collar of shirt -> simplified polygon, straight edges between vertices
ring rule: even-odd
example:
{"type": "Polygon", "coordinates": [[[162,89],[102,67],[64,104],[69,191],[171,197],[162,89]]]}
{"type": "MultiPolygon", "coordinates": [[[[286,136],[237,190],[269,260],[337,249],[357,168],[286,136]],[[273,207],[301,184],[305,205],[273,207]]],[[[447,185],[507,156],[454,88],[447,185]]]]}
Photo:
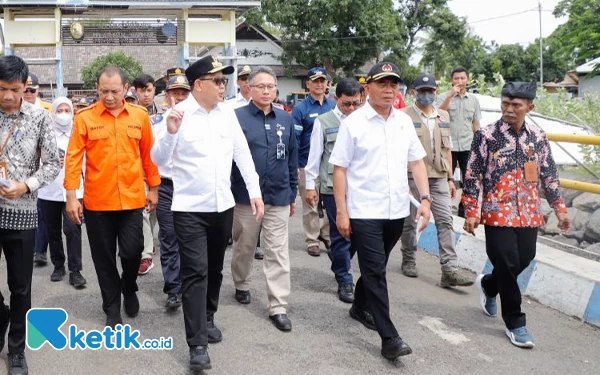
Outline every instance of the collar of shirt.
{"type": "Polygon", "coordinates": [[[439,116],[437,109],[434,107],[433,108],[433,113],[430,115],[425,114],[415,103],[413,106],[414,109],[422,118],[427,119],[431,119],[438,118],[439,116]]]}
{"type": "MultiPolygon", "coordinates": [[[[21,104],[19,111],[20,114],[27,115],[31,113],[31,111],[34,107],[33,105],[29,103],[22,99],[21,104]]],[[[16,113],[9,115],[1,108],[0,109],[0,113],[9,118],[13,115],[16,119],[16,113]]]]}
{"type": "MultiPolygon", "coordinates": [[[[512,132],[517,137],[521,135],[522,133],[520,134],[509,124],[502,120],[500,120],[497,125],[500,131],[504,133],[508,132],[512,132]]],[[[529,125],[526,120],[521,130],[527,132],[527,134],[531,135],[531,130],[529,129],[529,125]]]]}
{"type": "MultiPolygon", "coordinates": [[[[368,120],[372,120],[374,118],[378,116],[382,118],[383,120],[383,116],[382,116],[372,107],[368,101],[367,101],[363,107],[364,109],[365,107],[365,113],[368,120]]],[[[388,120],[394,119],[396,116],[396,112],[392,107],[390,110],[390,115],[388,118],[388,120]]]]}
{"type": "MultiPolygon", "coordinates": [[[[310,95],[304,100],[308,100],[311,105],[313,105],[316,103],[321,103],[316,99],[311,95],[310,95]]],[[[324,96],[322,105],[320,104],[321,106],[325,105],[326,101],[327,103],[329,99],[328,100],[327,96],[324,96]]]]}
{"type": "Polygon", "coordinates": [[[234,99],[237,101],[248,103],[252,102],[251,101],[251,98],[249,99],[244,98],[242,94],[240,93],[238,93],[234,99]]]}
{"type": "Polygon", "coordinates": [[[341,112],[341,111],[337,105],[336,105],[333,110],[333,112],[340,121],[346,118],[347,116],[341,112]]]}
{"type": "MultiPolygon", "coordinates": [[[[258,107],[252,101],[249,103],[249,107],[251,112],[253,116],[264,115],[264,111],[258,107]]],[[[272,104],[271,106],[271,110],[266,116],[276,117],[276,114],[274,110],[272,104]]]]}
{"type": "MultiPolygon", "coordinates": [[[[98,101],[95,105],[95,106],[94,110],[96,115],[101,116],[105,111],[112,115],[112,114],[108,108],[106,108],[106,107],[102,101],[98,101]]],[[[123,100],[123,105],[122,110],[125,112],[129,113],[129,106],[131,105],[123,100]]]]}

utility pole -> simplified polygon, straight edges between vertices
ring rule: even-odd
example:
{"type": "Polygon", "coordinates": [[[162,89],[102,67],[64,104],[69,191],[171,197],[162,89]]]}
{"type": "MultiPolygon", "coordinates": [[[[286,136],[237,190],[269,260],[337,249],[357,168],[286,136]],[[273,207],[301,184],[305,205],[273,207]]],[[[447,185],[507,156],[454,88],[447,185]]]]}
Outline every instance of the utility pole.
{"type": "Polygon", "coordinates": [[[544,78],[543,69],[543,49],[542,28],[542,6],[540,1],[538,1],[539,17],[539,21],[540,33],[539,37],[540,53],[540,87],[543,88],[543,82],[544,84],[543,76],[544,78]]]}

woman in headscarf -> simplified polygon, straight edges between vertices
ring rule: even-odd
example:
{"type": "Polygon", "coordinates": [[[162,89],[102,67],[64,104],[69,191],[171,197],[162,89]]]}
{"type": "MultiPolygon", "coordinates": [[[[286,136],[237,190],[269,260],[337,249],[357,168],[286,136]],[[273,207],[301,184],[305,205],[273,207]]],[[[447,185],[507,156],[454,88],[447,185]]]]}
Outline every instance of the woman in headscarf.
{"type": "MultiPolygon", "coordinates": [[[[61,281],[66,274],[65,265],[65,255],[62,238],[62,230],[66,237],[69,274],[69,283],[76,288],[81,288],[87,283],[81,274],[82,266],[82,249],[81,226],[74,223],[69,219],[65,211],[66,193],[63,184],[65,173],[64,160],[72,130],[74,113],[72,101],[65,97],[57,97],[53,103],[54,130],[62,169],[60,173],[52,183],[40,189],[38,196],[46,224],[46,230],[49,242],[51,260],[54,266],[54,270],[51,276],[51,281],[61,281]]],[[[78,200],[83,198],[83,173],[82,175],[81,184],[76,193],[78,200]]]]}

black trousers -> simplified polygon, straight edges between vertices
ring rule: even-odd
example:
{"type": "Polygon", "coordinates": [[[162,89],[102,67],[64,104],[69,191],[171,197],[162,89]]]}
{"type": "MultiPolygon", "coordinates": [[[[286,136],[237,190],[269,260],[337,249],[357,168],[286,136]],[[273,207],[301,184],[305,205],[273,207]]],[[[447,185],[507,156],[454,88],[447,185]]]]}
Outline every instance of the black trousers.
{"type": "Polygon", "coordinates": [[[181,289],[180,266],[180,259],[179,250],[173,222],[173,214],[171,210],[173,191],[173,184],[172,180],[162,178],[158,190],[159,197],[156,211],[159,228],[160,248],[160,258],[164,281],[163,292],[169,294],[180,293],[181,289]]]}
{"type": "Polygon", "coordinates": [[[485,226],[487,255],[494,268],[491,274],[485,275],[481,282],[486,295],[493,297],[500,293],[502,316],[507,328],[512,329],[521,327],[526,325],[526,316],[521,311],[521,292],[517,280],[518,275],[529,266],[530,262],[534,259],[536,254],[537,228],[518,228],[485,226]]]}
{"type": "MultiPolygon", "coordinates": [[[[452,172],[454,173],[458,163],[460,167],[461,175],[461,184],[464,184],[467,165],[469,159],[470,151],[462,151],[458,152],[452,151],[452,172]]],[[[463,203],[459,203],[458,212],[458,216],[463,218],[465,217],[464,212],[464,208],[462,204],[463,203]]]]}
{"type": "Polygon", "coordinates": [[[389,315],[389,302],[386,275],[386,268],[390,253],[398,241],[403,231],[404,219],[389,220],[381,219],[351,219],[351,246],[356,249],[361,276],[356,283],[354,304],[358,309],[370,311],[374,318],[378,333],[382,339],[397,337],[398,333],[389,315]]]}
{"type": "Polygon", "coordinates": [[[121,293],[126,294],[134,293],[139,289],[136,282],[144,244],[142,225],[142,208],[133,210],[111,211],[96,211],[84,210],[84,214],[90,247],[103,301],[103,309],[106,314],[115,314],[120,312],[121,304],[121,293]],[[117,244],[118,242],[118,253],[121,260],[122,275],[119,276],[116,262],[117,244]]]}
{"type": "MultiPolygon", "coordinates": [[[[7,269],[7,282],[10,293],[10,329],[8,335],[8,352],[12,354],[21,353],[25,351],[26,319],[26,313],[31,307],[31,288],[33,265],[32,259],[34,251],[36,230],[14,230],[0,229],[0,243],[6,259],[7,269]]],[[[0,304],[4,304],[4,297],[0,292],[0,304]]]]}
{"type": "Polygon", "coordinates": [[[218,308],[219,295],[223,277],[222,272],[225,253],[233,222],[233,208],[220,213],[173,212],[174,225],[180,252],[182,288],[182,300],[187,342],[189,346],[204,346],[208,344],[207,329],[207,321],[212,320],[218,308]]]}
{"type": "Polygon", "coordinates": [[[49,243],[51,260],[55,268],[63,268],[66,260],[62,237],[62,232],[64,232],[66,238],[68,262],[68,267],[70,272],[82,271],[82,233],[81,226],[74,223],[68,218],[65,208],[66,204],[62,202],[39,199],[46,222],[46,232],[49,243]]]}

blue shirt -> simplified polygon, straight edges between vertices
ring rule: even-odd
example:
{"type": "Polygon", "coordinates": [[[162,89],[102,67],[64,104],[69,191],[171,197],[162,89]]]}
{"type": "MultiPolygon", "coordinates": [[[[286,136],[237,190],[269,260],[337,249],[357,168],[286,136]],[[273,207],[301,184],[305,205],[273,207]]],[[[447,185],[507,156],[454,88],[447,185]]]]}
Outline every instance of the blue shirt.
{"type": "MultiPolygon", "coordinates": [[[[265,116],[264,112],[252,103],[235,110],[239,123],[246,137],[260,182],[260,188],[264,203],[276,206],[287,206],[294,202],[297,194],[298,178],[298,161],[297,144],[291,115],[282,110],[272,107],[272,111],[265,116]],[[277,145],[280,141],[277,131],[281,130],[281,141],[285,146],[285,154],[284,159],[277,159],[277,145]]],[[[250,204],[250,199],[244,181],[238,168],[234,163],[232,171],[231,188],[236,203],[243,204],[250,204]]]]}
{"type": "Polygon", "coordinates": [[[335,101],[332,100],[325,97],[322,105],[310,95],[307,98],[293,108],[292,113],[293,120],[298,143],[298,162],[299,168],[304,168],[307,164],[310,147],[310,140],[313,128],[314,121],[319,115],[334,109],[336,105],[335,101]]]}

